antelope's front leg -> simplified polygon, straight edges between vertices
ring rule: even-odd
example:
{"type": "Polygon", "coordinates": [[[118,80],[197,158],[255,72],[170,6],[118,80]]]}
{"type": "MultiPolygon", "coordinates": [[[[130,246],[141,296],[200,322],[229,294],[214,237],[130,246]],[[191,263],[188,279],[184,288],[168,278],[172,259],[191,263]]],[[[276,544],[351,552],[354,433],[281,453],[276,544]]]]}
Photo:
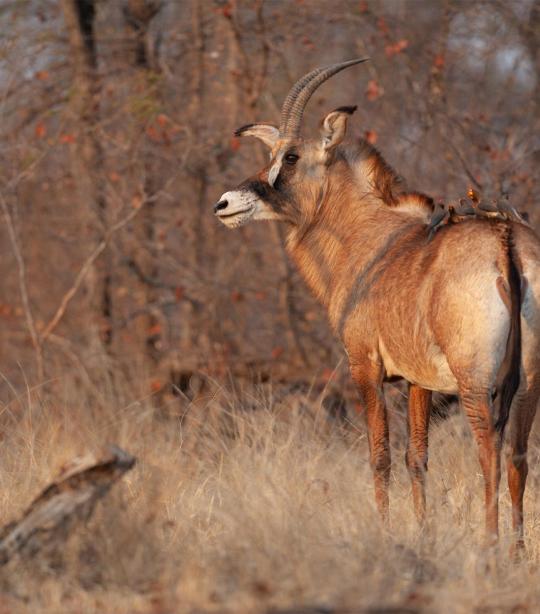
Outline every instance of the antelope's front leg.
{"type": "Polygon", "coordinates": [[[432,392],[410,383],[409,392],[408,415],[408,443],[406,455],[406,462],[411,481],[414,507],[416,516],[420,526],[425,522],[426,511],[425,476],[427,470],[428,452],[428,435],[432,392]]]}
{"type": "Polygon", "coordinates": [[[382,386],[383,373],[382,365],[370,362],[363,364],[351,364],[351,374],[359,390],[362,404],[365,410],[367,424],[371,466],[373,471],[374,479],[375,500],[380,514],[385,525],[389,524],[389,499],[388,494],[391,464],[388,421],[382,386]]]}

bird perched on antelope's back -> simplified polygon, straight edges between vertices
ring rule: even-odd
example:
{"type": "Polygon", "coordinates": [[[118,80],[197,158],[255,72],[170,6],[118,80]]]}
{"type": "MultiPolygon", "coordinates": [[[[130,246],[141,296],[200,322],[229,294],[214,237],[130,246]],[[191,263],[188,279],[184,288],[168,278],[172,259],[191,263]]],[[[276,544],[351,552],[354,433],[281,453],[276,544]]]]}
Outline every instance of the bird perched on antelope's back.
{"type": "Polygon", "coordinates": [[[428,225],[429,233],[428,237],[428,241],[431,240],[436,231],[441,227],[448,223],[450,217],[450,213],[448,209],[443,205],[445,204],[439,202],[435,206],[428,225]]]}

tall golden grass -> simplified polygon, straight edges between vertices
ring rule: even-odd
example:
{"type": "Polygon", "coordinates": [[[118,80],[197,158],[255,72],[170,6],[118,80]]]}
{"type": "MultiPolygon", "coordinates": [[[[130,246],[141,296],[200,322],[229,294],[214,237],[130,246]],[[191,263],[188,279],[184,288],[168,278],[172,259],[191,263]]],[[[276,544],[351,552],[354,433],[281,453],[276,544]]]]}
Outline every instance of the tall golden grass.
{"type": "Polygon", "coordinates": [[[59,547],[35,555],[31,561],[14,560],[0,570],[0,612],[189,612],[344,611],[533,612],[540,608],[540,494],[537,434],[533,434],[530,478],[526,497],[527,555],[516,565],[508,558],[510,506],[506,485],[502,489],[502,538],[499,550],[486,552],[483,546],[483,489],[475,448],[464,419],[458,414],[432,425],[429,474],[429,527],[420,533],[413,515],[408,476],[404,464],[403,416],[394,411],[391,531],[382,529],[374,506],[366,437],[362,419],[342,425],[329,420],[318,399],[294,393],[279,401],[273,389],[248,388],[235,395],[216,384],[195,404],[176,401],[163,412],[145,394],[140,378],[105,372],[83,377],[68,373],[42,387],[13,393],[2,414],[0,490],[1,519],[5,522],[16,517],[57,473],[59,468],[74,457],[113,441],[139,458],[137,465],[100,505],[91,520],[59,547]]]}

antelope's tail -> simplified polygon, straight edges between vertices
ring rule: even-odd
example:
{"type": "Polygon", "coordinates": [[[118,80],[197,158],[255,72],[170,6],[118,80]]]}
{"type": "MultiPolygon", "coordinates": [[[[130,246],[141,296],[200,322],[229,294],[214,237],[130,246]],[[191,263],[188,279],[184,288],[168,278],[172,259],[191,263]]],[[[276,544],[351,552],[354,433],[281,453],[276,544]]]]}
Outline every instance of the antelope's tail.
{"type": "Polygon", "coordinates": [[[502,434],[508,420],[513,399],[518,389],[520,382],[521,356],[522,351],[521,334],[522,279],[519,257],[516,256],[511,224],[498,225],[502,232],[502,241],[504,249],[506,283],[503,283],[504,289],[499,286],[499,291],[510,312],[510,325],[505,354],[496,379],[494,406],[495,429],[502,434]]]}

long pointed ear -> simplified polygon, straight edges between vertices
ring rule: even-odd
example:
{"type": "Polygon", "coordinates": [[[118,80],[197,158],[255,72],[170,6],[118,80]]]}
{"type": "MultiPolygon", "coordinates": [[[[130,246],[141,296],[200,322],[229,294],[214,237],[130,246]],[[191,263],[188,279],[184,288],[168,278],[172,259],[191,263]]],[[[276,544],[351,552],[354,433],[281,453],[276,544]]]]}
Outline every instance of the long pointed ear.
{"type": "Polygon", "coordinates": [[[325,151],[331,150],[340,143],[341,143],[345,135],[346,131],[348,117],[354,113],[358,106],[347,106],[345,107],[341,107],[329,113],[323,120],[321,126],[322,146],[325,151]]]}
{"type": "Polygon", "coordinates": [[[235,136],[252,136],[260,140],[271,149],[274,146],[279,137],[279,132],[278,128],[270,124],[257,123],[255,124],[249,124],[242,127],[235,131],[235,136]]]}

